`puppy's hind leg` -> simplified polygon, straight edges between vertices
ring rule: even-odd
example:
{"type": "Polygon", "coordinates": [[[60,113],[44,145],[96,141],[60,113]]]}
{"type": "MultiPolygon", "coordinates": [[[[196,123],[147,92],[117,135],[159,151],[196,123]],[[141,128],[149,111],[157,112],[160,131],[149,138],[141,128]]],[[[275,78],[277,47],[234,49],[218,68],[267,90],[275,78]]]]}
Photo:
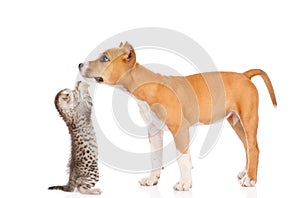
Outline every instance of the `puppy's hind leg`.
{"type": "Polygon", "coordinates": [[[243,144],[245,150],[246,156],[246,164],[244,170],[238,173],[237,177],[240,181],[246,174],[248,169],[248,159],[247,144],[245,132],[240,120],[238,116],[234,111],[227,119],[231,126],[234,130],[239,138],[243,144]]]}
{"type": "Polygon", "coordinates": [[[152,186],[157,184],[160,177],[162,166],[163,145],[163,130],[159,129],[152,124],[150,124],[148,128],[148,136],[151,147],[151,159],[152,169],[150,174],[149,177],[143,178],[139,181],[140,185],[143,186],[152,186]]]}
{"type": "MultiPolygon", "coordinates": [[[[245,137],[244,142],[243,142],[246,148],[247,156],[246,174],[244,174],[244,176],[240,181],[241,185],[245,187],[251,187],[255,185],[257,181],[257,175],[259,155],[259,150],[257,140],[258,117],[258,96],[255,96],[256,99],[250,100],[244,100],[242,101],[243,111],[239,111],[240,120],[239,120],[244,132],[245,137]]],[[[257,95],[257,90],[253,88],[254,92],[250,94],[253,96],[257,95]]]]}
{"type": "Polygon", "coordinates": [[[251,187],[255,185],[257,181],[258,162],[259,158],[259,150],[257,140],[257,134],[258,118],[257,114],[253,113],[250,119],[246,120],[241,118],[245,131],[246,139],[248,147],[247,150],[248,155],[248,160],[247,173],[243,179],[241,181],[241,185],[247,187],[251,187]]]}

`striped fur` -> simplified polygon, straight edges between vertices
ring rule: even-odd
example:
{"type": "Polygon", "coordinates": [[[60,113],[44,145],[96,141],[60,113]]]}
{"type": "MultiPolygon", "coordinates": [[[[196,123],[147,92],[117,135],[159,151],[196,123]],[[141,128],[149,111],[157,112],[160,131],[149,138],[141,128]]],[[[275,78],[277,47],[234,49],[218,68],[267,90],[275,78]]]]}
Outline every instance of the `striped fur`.
{"type": "Polygon", "coordinates": [[[49,190],[61,190],[71,192],[77,188],[80,193],[87,194],[100,194],[101,190],[97,188],[93,188],[99,179],[98,164],[98,152],[96,138],[91,118],[92,108],[92,99],[89,94],[88,89],[88,84],[82,82],[78,82],[75,90],[65,89],[61,90],[55,97],[55,105],[60,115],[66,123],[68,127],[71,138],[71,156],[69,164],[70,171],[69,172],[69,180],[67,184],[62,186],[55,186],[49,187],[49,190]]]}

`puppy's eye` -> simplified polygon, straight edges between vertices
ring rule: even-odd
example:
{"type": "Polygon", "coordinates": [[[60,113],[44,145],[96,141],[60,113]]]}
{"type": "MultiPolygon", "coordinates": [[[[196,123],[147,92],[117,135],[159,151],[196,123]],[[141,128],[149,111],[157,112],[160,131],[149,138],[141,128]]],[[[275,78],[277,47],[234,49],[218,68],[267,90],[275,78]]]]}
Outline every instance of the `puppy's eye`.
{"type": "Polygon", "coordinates": [[[108,57],[105,55],[104,55],[100,57],[100,62],[106,62],[110,61],[108,57]]]}

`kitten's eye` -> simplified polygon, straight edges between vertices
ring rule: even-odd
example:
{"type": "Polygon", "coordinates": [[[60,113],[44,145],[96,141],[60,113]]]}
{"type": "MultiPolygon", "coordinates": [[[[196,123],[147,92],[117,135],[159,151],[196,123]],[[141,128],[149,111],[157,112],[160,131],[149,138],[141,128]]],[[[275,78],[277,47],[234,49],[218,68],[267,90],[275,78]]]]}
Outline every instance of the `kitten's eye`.
{"type": "Polygon", "coordinates": [[[64,94],[62,98],[64,100],[68,100],[70,95],[69,93],[65,94],[64,94]]]}
{"type": "Polygon", "coordinates": [[[106,55],[103,55],[102,57],[101,55],[100,62],[106,62],[110,61],[108,57],[106,55]]]}

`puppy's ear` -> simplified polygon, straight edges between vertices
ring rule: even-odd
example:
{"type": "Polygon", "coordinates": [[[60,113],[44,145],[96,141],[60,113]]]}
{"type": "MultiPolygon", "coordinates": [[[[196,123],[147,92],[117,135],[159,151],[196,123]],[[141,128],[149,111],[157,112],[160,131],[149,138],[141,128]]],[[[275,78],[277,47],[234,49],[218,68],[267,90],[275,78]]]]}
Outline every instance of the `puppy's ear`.
{"type": "Polygon", "coordinates": [[[122,41],[119,45],[119,48],[124,47],[122,46],[124,45],[122,41]]]}
{"type": "Polygon", "coordinates": [[[123,47],[125,50],[126,54],[124,58],[128,61],[132,60],[133,58],[135,63],[135,52],[133,46],[126,41],[126,42],[123,46],[123,47]]]}

